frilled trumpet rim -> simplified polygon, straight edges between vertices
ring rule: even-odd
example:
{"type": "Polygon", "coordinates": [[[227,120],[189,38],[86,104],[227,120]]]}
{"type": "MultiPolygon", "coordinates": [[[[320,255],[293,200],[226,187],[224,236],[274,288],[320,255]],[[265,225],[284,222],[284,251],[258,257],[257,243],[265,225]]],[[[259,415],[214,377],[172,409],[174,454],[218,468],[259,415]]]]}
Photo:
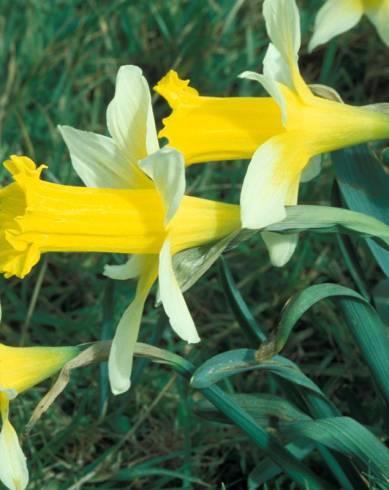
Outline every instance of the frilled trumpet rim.
{"type": "Polygon", "coordinates": [[[12,175],[15,182],[0,190],[0,270],[6,277],[17,276],[23,278],[39,260],[42,253],[49,252],[107,252],[133,254],[158,254],[167,235],[170,235],[172,253],[216,240],[240,227],[239,206],[185,196],[174,218],[166,226],[162,199],[156,188],[138,189],[112,189],[66,186],[43,181],[39,178],[45,166],[38,167],[27,157],[14,156],[3,164],[12,175]]]}

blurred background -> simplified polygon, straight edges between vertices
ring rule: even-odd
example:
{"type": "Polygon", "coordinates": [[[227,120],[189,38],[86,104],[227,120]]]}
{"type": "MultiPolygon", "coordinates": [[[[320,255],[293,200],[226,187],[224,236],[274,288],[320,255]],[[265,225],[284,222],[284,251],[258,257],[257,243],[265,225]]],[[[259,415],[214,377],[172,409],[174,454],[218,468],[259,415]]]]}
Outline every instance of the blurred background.
{"type": "MultiPolygon", "coordinates": [[[[140,65],[151,87],[172,67],[205,96],[264,95],[257,83],[236,79],[242,70],[259,70],[268,43],[261,12],[262,0],[110,0],[8,0],[0,2],[0,57],[3,68],[0,83],[0,151],[2,161],[15,152],[49,166],[44,178],[55,182],[81,184],[71,167],[69,155],[56,126],[61,123],[107,135],[104,111],[114,92],[115,75],[121,64],[140,65]]],[[[260,454],[237,429],[208,422],[193,415],[197,399],[169,369],[137,360],[132,391],[115,399],[109,394],[106,371],[97,366],[74,372],[70,387],[23,441],[31,472],[31,489],[186,489],[215,488],[242,489],[260,454]]],[[[15,345],[65,345],[112,337],[112,331],[135,290],[131,282],[110,283],[101,273],[105,262],[123,262],[123,257],[93,254],[53,254],[46,256],[25,280],[0,278],[3,313],[0,341],[15,345]]],[[[272,268],[263,245],[256,239],[242,245],[225,256],[239,288],[258,321],[270,333],[276,324],[285,301],[296,291],[315,282],[331,281],[354,287],[343,264],[335,237],[306,234],[291,262],[281,270],[272,268]]],[[[314,15],[322,4],[321,0],[300,1],[303,44],[299,63],[307,82],[328,84],[336,89],[348,103],[362,104],[389,101],[389,80],[388,51],[366,18],[351,31],[308,55],[306,46],[312,32],[314,15]]],[[[364,367],[346,330],[341,328],[333,306],[324,302],[306,314],[287,347],[287,356],[296,361],[347,415],[351,405],[367,406],[373,420],[378,403],[364,367]]],[[[194,349],[179,341],[169,328],[161,310],[154,308],[152,296],[148,301],[141,334],[143,340],[182,353],[199,363],[221,351],[247,346],[224,296],[217,264],[186,294],[203,342],[194,349]]],[[[193,166],[188,171],[189,193],[237,203],[247,161],[193,166]]],[[[332,169],[326,168],[320,178],[302,186],[301,202],[330,204],[332,169]]],[[[21,430],[48,385],[25,394],[13,407],[13,424],[21,430]]],[[[271,391],[271,381],[254,371],[226,385],[227,391],[259,392],[266,385],[271,391]]],[[[378,274],[365,246],[357,248],[370,286],[376,285],[378,274]]],[[[158,125],[170,109],[154,92],[153,98],[158,125]]],[[[285,477],[280,477],[272,488],[295,488],[285,477]]],[[[3,185],[10,181],[3,169],[1,175],[3,185]]]]}

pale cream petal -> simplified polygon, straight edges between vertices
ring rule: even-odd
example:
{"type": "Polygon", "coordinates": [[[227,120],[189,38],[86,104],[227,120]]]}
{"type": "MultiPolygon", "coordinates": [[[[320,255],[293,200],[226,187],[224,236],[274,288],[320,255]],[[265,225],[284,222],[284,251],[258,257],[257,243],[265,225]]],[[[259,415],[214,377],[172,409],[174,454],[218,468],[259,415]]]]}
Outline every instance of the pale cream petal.
{"type": "Polygon", "coordinates": [[[272,265],[278,267],[282,267],[289,261],[293,254],[297,245],[298,239],[298,234],[283,234],[272,232],[262,232],[261,235],[266,245],[270,258],[272,265]]]}
{"type": "Polygon", "coordinates": [[[196,343],[200,341],[195,325],[175,276],[173,268],[169,241],[166,240],[160,252],[159,269],[159,286],[160,298],[165,311],[169,318],[173,330],[183,339],[190,343],[196,343]]]}
{"type": "Polygon", "coordinates": [[[142,74],[142,70],[139,67],[130,65],[120,67],[117,76],[115,94],[107,109],[107,126],[112,137],[119,147],[127,156],[132,164],[137,164],[139,160],[143,159],[149,154],[157,151],[159,147],[152,109],[150,91],[146,80],[142,74]]]}
{"type": "Polygon", "coordinates": [[[105,265],[103,274],[107,277],[116,280],[124,280],[133,279],[137,277],[141,274],[144,261],[143,256],[137,255],[131,255],[125,264],[119,265],[105,265]]]}
{"type": "Polygon", "coordinates": [[[318,12],[315,20],[314,33],[308,45],[308,50],[311,51],[319,45],[327,42],[334,37],[354,27],[359,21],[363,13],[363,7],[362,0],[327,0],[318,12]]]}
{"type": "Polygon", "coordinates": [[[185,180],[185,163],[182,154],[176,150],[165,146],[164,148],[150,155],[140,162],[140,166],[148,176],[152,179],[163,199],[165,206],[165,223],[167,224],[174,216],[180,204],[185,192],[186,181],[185,180]]]}
{"type": "Polygon", "coordinates": [[[129,389],[131,384],[130,380],[133,362],[133,355],[136,342],[138,337],[145,301],[150,290],[157,276],[158,266],[158,257],[154,256],[142,256],[144,260],[142,267],[142,272],[139,278],[135,297],[131,304],[127,307],[120,320],[113,340],[109,356],[108,366],[111,389],[114,395],[122,394],[129,389]]]}
{"type": "Polygon", "coordinates": [[[9,490],[23,490],[27,487],[29,478],[26,458],[22,450],[16,433],[8,418],[8,409],[9,401],[6,393],[2,392],[0,395],[0,402],[2,418],[2,427],[0,435],[0,480],[9,490]]]}
{"type": "Polygon", "coordinates": [[[142,173],[139,168],[131,163],[111,138],[90,132],[83,131],[67,126],[59,126],[59,129],[69,151],[74,169],[86,186],[91,187],[116,188],[136,188],[148,180],[142,173]]]}
{"type": "Polygon", "coordinates": [[[304,143],[304,136],[291,131],[272,138],[258,148],[249,164],[243,184],[241,194],[241,216],[243,228],[261,229],[270,224],[284,219],[286,215],[285,205],[291,203],[295,198],[301,173],[309,159],[304,143]]]}
{"type": "Polygon", "coordinates": [[[292,89],[294,88],[293,77],[289,65],[274,45],[270,43],[266,52],[263,62],[263,69],[265,77],[271,79],[275,81],[283,84],[292,89]]]}
{"type": "Polygon", "coordinates": [[[366,9],[366,14],[375,26],[379,35],[384,43],[389,47],[389,0],[381,0],[381,2],[377,3],[375,7],[373,6],[366,9]]]}
{"type": "Polygon", "coordinates": [[[301,43],[300,24],[299,13],[296,4],[294,0],[265,0],[263,6],[263,11],[268,35],[275,47],[289,64],[297,61],[297,56],[301,43]]]}

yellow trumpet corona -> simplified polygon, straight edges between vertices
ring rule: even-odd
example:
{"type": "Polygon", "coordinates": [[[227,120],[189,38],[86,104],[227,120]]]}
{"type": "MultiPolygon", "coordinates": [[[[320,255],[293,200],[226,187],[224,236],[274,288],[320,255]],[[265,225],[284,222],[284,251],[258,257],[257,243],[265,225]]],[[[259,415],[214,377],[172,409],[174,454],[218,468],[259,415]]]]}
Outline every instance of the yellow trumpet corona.
{"type": "Polygon", "coordinates": [[[28,157],[14,156],[4,164],[13,176],[15,182],[0,190],[0,227],[1,233],[0,270],[7,277],[14,275],[23,278],[39,260],[41,254],[48,252],[109,252],[135,254],[158,254],[169,232],[172,253],[213,241],[239,228],[239,207],[189,196],[184,196],[178,211],[167,226],[164,221],[164,207],[161,197],[156,188],[130,189],[89,188],[63,185],[42,181],[40,176],[44,166],[37,167],[28,157]]]}
{"type": "Polygon", "coordinates": [[[159,133],[159,137],[167,137],[169,145],[180,150],[184,155],[186,165],[202,162],[251,158],[258,145],[275,135],[283,131],[279,106],[271,97],[214,97],[200,96],[198,91],[189,85],[189,80],[182,80],[174,70],[170,70],[153,89],[166,99],[172,109],[172,113],[163,120],[164,127],[159,133]]]}

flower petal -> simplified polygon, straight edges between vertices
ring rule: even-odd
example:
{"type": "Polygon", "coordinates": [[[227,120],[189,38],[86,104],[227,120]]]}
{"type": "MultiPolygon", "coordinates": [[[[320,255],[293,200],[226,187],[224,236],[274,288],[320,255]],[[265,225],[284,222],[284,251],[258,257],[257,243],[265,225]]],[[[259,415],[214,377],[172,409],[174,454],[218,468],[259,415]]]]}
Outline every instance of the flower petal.
{"type": "Polygon", "coordinates": [[[274,45],[270,43],[266,52],[263,62],[263,68],[265,77],[271,79],[275,81],[283,84],[292,89],[294,86],[289,64],[286,61],[284,57],[282,57],[280,53],[274,45]]]}
{"type": "Polygon", "coordinates": [[[278,267],[282,267],[289,261],[293,254],[297,245],[298,239],[298,234],[281,234],[273,232],[262,232],[261,235],[266,245],[270,258],[272,265],[278,267]]]}
{"type": "Polygon", "coordinates": [[[159,147],[151,102],[150,90],[140,68],[132,65],[120,66],[117,76],[115,94],[107,109],[107,126],[112,137],[118,146],[128,157],[133,164],[144,158],[149,154],[157,151],[159,147]]]}
{"type": "Polygon", "coordinates": [[[299,13],[296,4],[294,0],[265,0],[263,6],[263,13],[266,23],[266,28],[268,35],[275,47],[289,64],[297,61],[297,56],[301,42],[300,26],[299,13]]]}
{"type": "Polygon", "coordinates": [[[159,288],[161,301],[168,316],[173,330],[183,339],[190,343],[196,343],[200,341],[196,328],[181,291],[174,273],[170,248],[170,243],[167,239],[161,248],[159,263],[159,288]]]}
{"type": "Polygon", "coordinates": [[[111,138],[91,132],[82,131],[68,126],[59,126],[59,129],[70,153],[72,163],[75,170],[86,186],[91,187],[116,188],[130,188],[143,187],[148,185],[148,180],[139,169],[137,165],[132,164],[111,138]]]}
{"type": "Polygon", "coordinates": [[[178,208],[184,195],[186,183],[185,178],[185,163],[182,154],[173,148],[165,147],[160,150],[150,155],[140,162],[140,166],[144,171],[153,181],[161,195],[165,205],[165,223],[167,223],[172,219],[178,208]]]}
{"type": "Polygon", "coordinates": [[[157,258],[154,254],[150,256],[142,256],[143,260],[142,272],[140,276],[135,297],[131,303],[126,309],[119,322],[111,347],[108,364],[111,389],[114,395],[120,394],[128,390],[131,384],[130,379],[132,369],[134,348],[138,337],[145,301],[150,290],[157,276],[157,258]]]}
{"type": "Polygon", "coordinates": [[[375,26],[377,30],[379,35],[384,43],[389,47],[389,31],[388,27],[389,21],[389,4],[388,0],[384,0],[379,3],[374,7],[370,7],[366,8],[366,14],[375,26]]]}
{"type": "Polygon", "coordinates": [[[305,148],[303,135],[292,131],[273,137],[257,149],[250,163],[243,183],[241,195],[241,215],[243,228],[260,229],[272,223],[282,220],[285,216],[285,205],[290,203],[295,199],[301,173],[308,161],[309,157],[305,148]]]}
{"type": "Polygon", "coordinates": [[[2,427],[0,435],[0,479],[6,487],[12,490],[24,490],[27,486],[29,478],[26,458],[22,450],[16,433],[8,418],[8,414],[9,400],[5,392],[0,392],[0,406],[2,418],[2,427]]]}
{"type": "Polygon", "coordinates": [[[328,0],[320,9],[317,14],[315,21],[314,33],[309,43],[308,48],[310,52],[319,45],[327,42],[334,37],[354,27],[359,21],[363,13],[363,5],[362,0],[328,0]]]}
{"type": "Polygon", "coordinates": [[[137,255],[131,255],[125,264],[119,265],[105,265],[103,274],[107,277],[116,280],[124,280],[133,279],[137,277],[141,274],[142,270],[143,262],[143,256],[137,255]]]}

